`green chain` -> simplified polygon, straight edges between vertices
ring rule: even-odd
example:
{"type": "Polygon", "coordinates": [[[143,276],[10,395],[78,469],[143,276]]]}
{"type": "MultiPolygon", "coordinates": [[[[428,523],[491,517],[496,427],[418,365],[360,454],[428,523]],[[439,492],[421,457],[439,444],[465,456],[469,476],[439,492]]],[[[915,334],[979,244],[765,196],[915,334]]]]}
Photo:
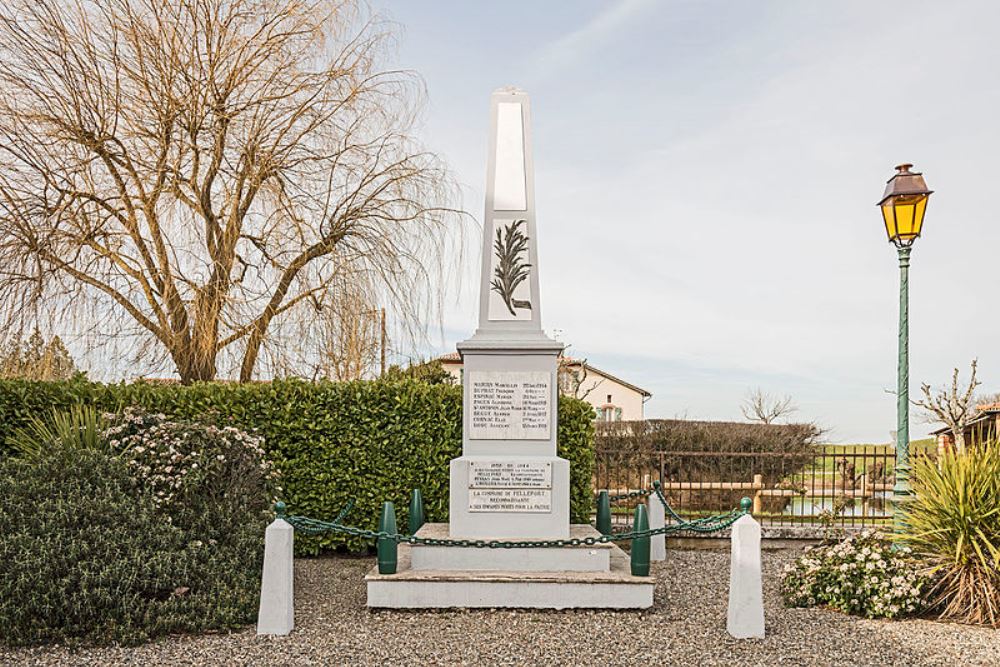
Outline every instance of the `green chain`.
{"type": "MultiPolygon", "coordinates": [[[[436,538],[423,538],[412,535],[367,530],[339,523],[353,506],[353,501],[341,511],[333,523],[299,516],[282,516],[285,520],[297,530],[309,535],[315,535],[327,532],[336,532],[366,539],[391,539],[397,542],[429,546],[486,548],[494,549],[571,547],[588,546],[617,541],[626,541],[678,532],[713,533],[727,528],[748,512],[742,508],[728,513],[689,521],[682,520],[670,509],[671,515],[678,519],[678,523],[665,525],[659,528],[636,532],[625,532],[617,534],[565,539],[533,541],[513,541],[436,538]]],[[[661,493],[656,492],[668,509],[661,493]]]]}
{"type": "Polygon", "coordinates": [[[609,496],[609,500],[612,502],[617,502],[630,499],[649,496],[653,491],[649,489],[640,489],[642,490],[631,491],[627,493],[609,496]]]}
{"type": "Polygon", "coordinates": [[[642,489],[608,497],[611,502],[617,502],[623,500],[654,495],[658,498],[666,513],[675,521],[683,524],[686,520],[680,516],[669,504],[662,492],[662,487],[660,481],[658,480],[653,482],[653,488],[649,489],[642,489]]]}

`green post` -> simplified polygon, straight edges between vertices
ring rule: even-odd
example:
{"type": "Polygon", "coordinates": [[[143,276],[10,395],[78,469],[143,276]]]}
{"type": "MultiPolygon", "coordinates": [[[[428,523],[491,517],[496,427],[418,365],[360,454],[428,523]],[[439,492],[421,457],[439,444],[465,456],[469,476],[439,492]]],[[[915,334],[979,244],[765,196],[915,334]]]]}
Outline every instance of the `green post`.
{"type": "MultiPolygon", "coordinates": [[[[650,536],[632,539],[630,554],[630,567],[632,576],[648,576],[650,571],[650,536]]],[[[649,530],[649,523],[645,504],[639,503],[635,509],[633,528],[633,532],[644,532],[649,530]]]]}
{"type": "Polygon", "coordinates": [[[911,246],[898,247],[900,275],[899,333],[898,344],[897,387],[897,428],[895,448],[895,481],[893,492],[895,533],[901,533],[904,528],[904,517],[903,506],[911,494],[909,454],[909,400],[908,395],[909,383],[908,342],[908,270],[910,262],[911,246]]]}
{"type": "MultiPolygon", "coordinates": [[[[377,559],[379,574],[395,574],[397,569],[398,555],[397,556],[398,544],[395,539],[380,537],[377,541],[377,559]]],[[[395,511],[392,502],[385,501],[383,507],[378,527],[378,531],[393,534],[397,532],[395,511]]]]}
{"type": "Polygon", "coordinates": [[[753,500],[748,497],[743,497],[740,502],[740,509],[743,514],[752,514],[753,500]]]}
{"type": "Polygon", "coordinates": [[[412,491],[408,515],[408,531],[410,535],[415,535],[425,522],[425,517],[422,496],[420,489],[413,489],[412,491]]]}
{"type": "Polygon", "coordinates": [[[612,535],[612,527],[610,501],[609,495],[607,490],[600,491],[597,503],[597,529],[603,535],[612,535]]]}
{"type": "Polygon", "coordinates": [[[287,510],[286,505],[283,501],[277,501],[274,505],[275,518],[283,520],[285,519],[287,510]]]}

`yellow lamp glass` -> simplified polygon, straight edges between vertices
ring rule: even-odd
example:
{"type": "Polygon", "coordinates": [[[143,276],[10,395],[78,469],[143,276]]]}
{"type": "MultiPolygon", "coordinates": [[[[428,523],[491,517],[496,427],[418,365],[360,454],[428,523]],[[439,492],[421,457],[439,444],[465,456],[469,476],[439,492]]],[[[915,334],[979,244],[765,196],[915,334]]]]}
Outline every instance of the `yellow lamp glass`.
{"type": "Polygon", "coordinates": [[[917,195],[897,195],[886,200],[881,206],[888,237],[890,241],[898,245],[909,245],[920,235],[928,197],[925,193],[917,195]]]}

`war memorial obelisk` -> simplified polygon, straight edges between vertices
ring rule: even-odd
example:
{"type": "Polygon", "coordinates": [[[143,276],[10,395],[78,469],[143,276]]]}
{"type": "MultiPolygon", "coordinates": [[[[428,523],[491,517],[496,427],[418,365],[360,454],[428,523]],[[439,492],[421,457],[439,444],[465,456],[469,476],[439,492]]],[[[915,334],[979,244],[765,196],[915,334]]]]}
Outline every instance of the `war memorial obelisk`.
{"type": "Polygon", "coordinates": [[[457,346],[463,358],[463,452],[450,463],[449,523],[426,523],[416,535],[431,542],[399,545],[399,569],[393,574],[379,574],[377,566],[366,577],[368,607],[400,608],[499,607],[570,608],[644,608],[653,605],[653,579],[631,576],[626,555],[612,543],[481,548],[461,541],[535,542],[599,536],[591,525],[570,525],[570,463],[557,456],[558,410],[557,359],[564,346],[545,335],[541,327],[530,102],[525,92],[507,87],[492,94],[478,328],[472,337],[457,346]]]}
{"type": "Polygon", "coordinates": [[[466,538],[564,538],[569,536],[569,462],[556,456],[557,416],[557,360],[563,344],[546,337],[541,326],[534,183],[529,100],[525,92],[505,88],[491,95],[490,155],[488,160],[478,329],[472,337],[457,346],[463,358],[463,455],[451,462],[450,491],[450,536],[466,538]]]}

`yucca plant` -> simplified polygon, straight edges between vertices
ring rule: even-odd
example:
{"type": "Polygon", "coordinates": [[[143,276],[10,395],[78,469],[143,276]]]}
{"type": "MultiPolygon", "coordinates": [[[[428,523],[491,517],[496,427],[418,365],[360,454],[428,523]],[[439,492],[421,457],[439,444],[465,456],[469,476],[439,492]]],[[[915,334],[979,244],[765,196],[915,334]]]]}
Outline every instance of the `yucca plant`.
{"type": "Polygon", "coordinates": [[[109,426],[108,422],[94,406],[76,404],[65,410],[54,410],[46,417],[33,415],[25,426],[15,430],[8,440],[8,444],[17,455],[28,460],[37,460],[48,450],[55,447],[74,450],[87,450],[114,453],[103,434],[109,426]]]}
{"type": "Polygon", "coordinates": [[[940,619],[976,624],[1000,625],[1000,495],[1000,445],[995,441],[968,448],[963,454],[948,453],[936,461],[926,458],[919,459],[914,469],[914,498],[904,506],[907,530],[898,537],[927,563],[932,580],[926,598],[929,609],[939,614],[940,619]]]}

